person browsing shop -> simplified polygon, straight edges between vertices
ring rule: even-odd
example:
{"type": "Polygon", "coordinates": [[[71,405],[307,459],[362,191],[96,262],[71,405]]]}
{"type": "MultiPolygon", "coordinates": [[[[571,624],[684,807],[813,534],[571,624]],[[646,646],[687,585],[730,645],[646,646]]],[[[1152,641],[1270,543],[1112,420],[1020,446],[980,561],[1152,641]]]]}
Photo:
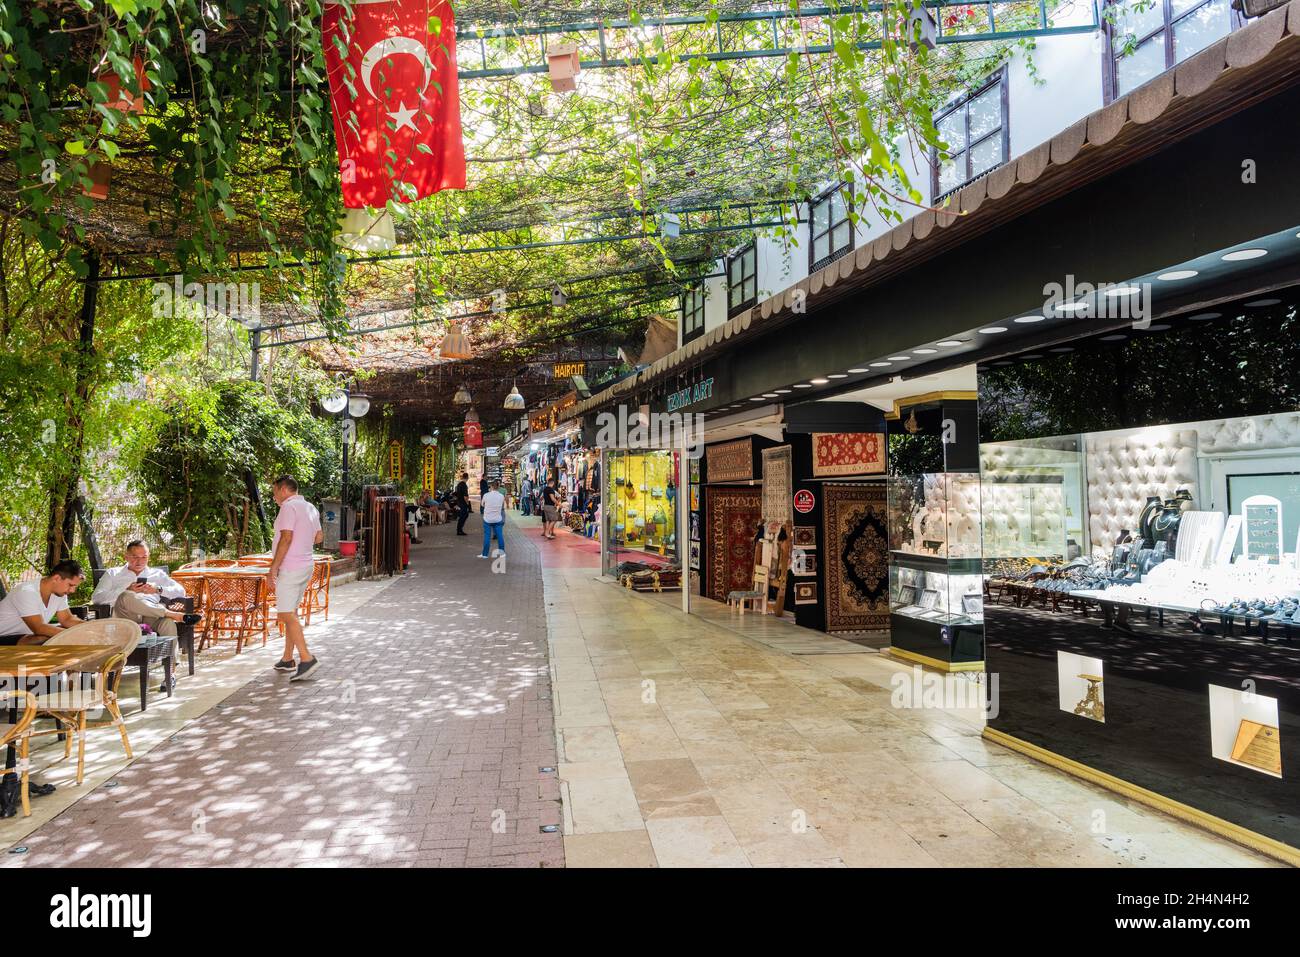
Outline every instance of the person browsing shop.
{"type": "Polygon", "coordinates": [[[555,539],[554,528],[559,519],[559,507],[560,497],[556,488],[548,478],[541,492],[543,523],[543,538],[555,539]]]}

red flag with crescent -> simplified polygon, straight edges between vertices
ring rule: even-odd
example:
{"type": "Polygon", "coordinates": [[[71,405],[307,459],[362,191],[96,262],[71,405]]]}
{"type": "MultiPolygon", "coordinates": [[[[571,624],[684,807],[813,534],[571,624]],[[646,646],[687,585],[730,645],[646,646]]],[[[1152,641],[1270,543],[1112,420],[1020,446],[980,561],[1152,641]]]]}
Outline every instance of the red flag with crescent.
{"type": "Polygon", "coordinates": [[[352,0],[350,15],[339,3],[326,4],[322,29],[345,208],[382,207],[389,198],[406,203],[447,188],[465,189],[466,174],[459,108],[453,12],[448,0],[352,0]]]}
{"type": "Polygon", "coordinates": [[[463,427],[464,443],[467,448],[482,448],[483,442],[481,424],[476,422],[466,422],[463,427]]]}

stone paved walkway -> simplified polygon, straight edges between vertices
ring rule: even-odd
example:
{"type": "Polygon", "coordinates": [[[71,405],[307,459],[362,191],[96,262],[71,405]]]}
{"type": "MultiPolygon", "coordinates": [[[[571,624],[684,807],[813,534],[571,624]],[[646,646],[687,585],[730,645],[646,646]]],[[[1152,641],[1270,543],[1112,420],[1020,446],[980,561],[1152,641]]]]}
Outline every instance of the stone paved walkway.
{"type": "Polygon", "coordinates": [[[456,538],[453,525],[426,529],[406,575],[378,587],[375,596],[355,610],[307,633],[322,666],[319,679],[291,684],[269,665],[241,690],[117,774],[115,788],[100,788],[24,840],[28,854],[3,858],[5,866],[247,866],[268,865],[563,866],[562,835],[539,830],[561,822],[556,776],[538,769],[556,764],[538,545],[507,530],[507,569],[500,575],[475,557],[481,544],[478,522],[471,520],[469,538],[456,538]]]}

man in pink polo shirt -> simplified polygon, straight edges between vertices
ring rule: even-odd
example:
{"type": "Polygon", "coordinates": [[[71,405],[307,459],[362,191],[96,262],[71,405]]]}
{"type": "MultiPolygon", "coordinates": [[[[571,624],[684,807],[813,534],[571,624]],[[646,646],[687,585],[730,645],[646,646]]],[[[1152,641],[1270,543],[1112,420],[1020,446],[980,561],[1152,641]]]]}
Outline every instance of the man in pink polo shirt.
{"type": "Polygon", "coordinates": [[[309,653],[298,614],[298,609],[312,574],[314,565],[313,547],[323,536],[317,510],[299,494],[296,479],[283,474],[273,482],[273,496],[280,509],[274,524],[273,558],[268,573],[268,588],[275,589],[277,617],[284,629],[286,638],[283,659],[274,666],[278,672],[292,673],[292,681],[303,679],[317,669],[320,661],[309,653]],[[299,661],[295,664],[293,654],[296,648],[299,661]]]}

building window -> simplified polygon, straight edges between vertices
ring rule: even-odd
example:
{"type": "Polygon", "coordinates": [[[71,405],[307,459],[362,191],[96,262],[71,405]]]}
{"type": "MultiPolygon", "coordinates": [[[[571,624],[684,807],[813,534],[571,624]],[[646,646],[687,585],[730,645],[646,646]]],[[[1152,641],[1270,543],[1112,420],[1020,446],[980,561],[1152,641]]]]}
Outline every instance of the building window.
{"type": "Polygon", "coordinates": [[[935,119],[940,141],[947,145],[946,153],[932,152],[932,194],[936,203],[956,190],[1005,162],[1009,152],[1009,134],[1006,71],[1005,66],[983,84],[946,107],[935,119]]]}
{"type": "Polygon", "coordinates": [[[1229,33],[1235,25],[1235,15],[1228,0],[1118,0],[1107,4],[1105,18],[1109,49],[1107,60],[1109,65],[1108,90],[1111,99],[1123,96],[1229,33]]]}
{"type": "Polygon", "coordinates": [[[829,264],[854,248],[854,233],[850,217],[853,207],[851,195],[846,200],[847,184],[841,183],[810,202],[810,231],[809,272],[815,271],[829,264]]]}
{"type": "Polygon", "coordinates": [[[728,285],[728,317],[732,316],[755,304],[757,296],[756,243],[752,242],[726,258],[726,269],[728,285]]]}
{"type": "Polygon", "coordinates": [[[703,334],[705,323],[705,305],[706,295],[703,281],[683,290],[682,298],[681,340],[683,344],[703,334]]]}

